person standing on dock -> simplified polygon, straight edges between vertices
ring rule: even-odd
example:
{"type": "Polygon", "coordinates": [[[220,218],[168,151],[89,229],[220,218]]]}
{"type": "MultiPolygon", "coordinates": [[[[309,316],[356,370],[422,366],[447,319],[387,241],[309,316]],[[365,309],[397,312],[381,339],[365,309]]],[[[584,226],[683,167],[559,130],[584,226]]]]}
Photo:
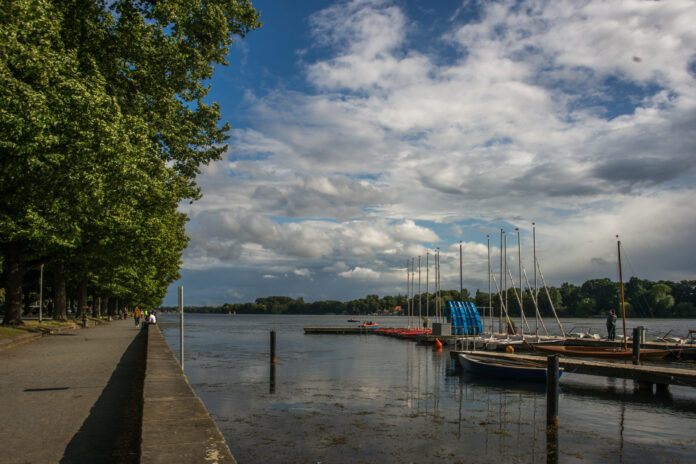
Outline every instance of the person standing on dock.
{"type": "Polygon", "coordinates": [[[606,323],[608,334],[608,340],[615,340],[616,328],[617,317],[614,311],[610,310],[607,318],[606,323]]]}

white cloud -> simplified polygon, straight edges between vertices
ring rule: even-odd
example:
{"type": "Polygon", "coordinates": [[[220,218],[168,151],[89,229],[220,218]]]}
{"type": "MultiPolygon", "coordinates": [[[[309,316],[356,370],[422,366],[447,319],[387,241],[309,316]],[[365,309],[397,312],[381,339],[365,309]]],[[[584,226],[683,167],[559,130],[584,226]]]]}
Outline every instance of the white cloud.
{"type": "Polygon", "coordinates": [[[345,271],[349,270],[349,267],[342,261],[338,261],[329,266],[327,266],[322,269],[324,272],[337,273],[345,272],[345,271]]]}
{"type": "Polygon", "coordinates": [[[312,273],[309,269],[303,268],[301,269],[297,269],[293,270],[293,274],[298,275],[296,276],[304,277],[306,278],[311,277],[312,273]]]}
{"type": "Polygon", "coordinates": [[[339,273],[340,276],[348,279],[361,280],[365,281],[370,280],[375,280],[380,278],[380,274],[372,269],[359,267],[355,267],[354,269],[347,271],[339,273]]]}
{"type": "MultiPolygon", "coordinates": [[[[481,2],[480,21],[463,22],[463,15],[452,10],[450,27],[431,37],[431,47],[420,47],[409,39],[420,18],[409,18],[394,2],[361,0],[336,4],[314,14],[309,22],[319,58],[302,63],[311,91],[277,89],[263,95],[249,92],[246,100],[251,127],[233,130],[228,160],[207,169],[199,181],[206,197],[189,208],[191,244],[185,254],[186,269],[246,265],[266,273],[323,272],[362,282],[375,278],[400,283],[397,269],[407,257],[425,255],[427,247],[442,247],[443,279],[458,280],[458,239],[464,239],[465,267],[474,279],[486,280],[486,245],[448,234],[447,230],[467,231],[459,225],[446,229],[423,224],[449,224],[462,221],[540,223],[540,254],[548,279],[583,280],[611,270],[597,264],[610,261],[611,238],[615,232],[642,231],[629,240],[639,261],[664,277],[695,277],[687,258],[696,258],[688,245],[688,232],[696,221],[690,201],[694,194],[696,162],[696,81],[693,72],[696,12],[691,1],[649,2],[627,1],[481,2]]],[[[527,229],[522,260],[531,271],[527,229]]]]}

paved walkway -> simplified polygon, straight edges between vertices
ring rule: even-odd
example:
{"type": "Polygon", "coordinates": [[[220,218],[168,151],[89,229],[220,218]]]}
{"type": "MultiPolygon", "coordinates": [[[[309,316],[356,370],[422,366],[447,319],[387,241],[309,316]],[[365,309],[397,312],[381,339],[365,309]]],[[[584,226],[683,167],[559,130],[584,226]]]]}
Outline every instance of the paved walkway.
{"type": "Polygon", "coordinates": [[[145,364],[146,333],[135,328],[132,319],[122,321],[114,321],[106,325],[44,337],[40,340],[15,348],[0,350],[0,463],[6,464],[49,463],[117,463],[139,462],[140,421],[142,408],[142,382],[145,364]]]}

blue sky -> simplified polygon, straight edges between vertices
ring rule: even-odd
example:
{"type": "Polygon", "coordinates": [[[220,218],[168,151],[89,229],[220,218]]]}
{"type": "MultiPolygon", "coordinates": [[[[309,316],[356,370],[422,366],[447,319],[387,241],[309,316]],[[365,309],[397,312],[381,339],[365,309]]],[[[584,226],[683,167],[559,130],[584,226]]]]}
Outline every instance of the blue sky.
{"type": "Polygon", "coordinates": [[[494,272],[498,273],[500,229],[506,230],[509,267],[517,271],[517,226],[520,230],[523,266],[532,273],[532,222],[536,222],[538,256],[549,284],[617,276],[615,234],[621,234],[628,258],[625,274],[656,280],[696,279],[694,167],[696,156],[696,7],[692,1],[651,2],[543,1],[283,1],[254,1],[265,26],[236,42],[229,56],[230,66],[216,69],[209,98],[222,104],[222,115],[233,127],[225,159],[206,168],[199,179],[204,199],[181,208],[192,216],[187,229],[191,242],[183,257],[182,279],[171,286],[164,304],[176,303],[176,286],[184,285],[187,304],[222,304],[271,295],[340,300],[405,292],[405,260],[440,248],[443,288],[459,287],[459,241],[464,251],[464,285],[472,291],[488,289],[486,235],[490,235],[494,272]]]}

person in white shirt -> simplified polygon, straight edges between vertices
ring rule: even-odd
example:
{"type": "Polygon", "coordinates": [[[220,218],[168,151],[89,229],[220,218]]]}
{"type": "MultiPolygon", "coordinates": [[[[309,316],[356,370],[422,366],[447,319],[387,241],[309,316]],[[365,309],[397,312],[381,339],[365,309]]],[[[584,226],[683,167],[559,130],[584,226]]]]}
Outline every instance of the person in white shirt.
{"type": "Polygon", "coordinates": [[[155,312],[151,312],[148,317],[147,322],[149,324],[157,324],[155,312]]]}

